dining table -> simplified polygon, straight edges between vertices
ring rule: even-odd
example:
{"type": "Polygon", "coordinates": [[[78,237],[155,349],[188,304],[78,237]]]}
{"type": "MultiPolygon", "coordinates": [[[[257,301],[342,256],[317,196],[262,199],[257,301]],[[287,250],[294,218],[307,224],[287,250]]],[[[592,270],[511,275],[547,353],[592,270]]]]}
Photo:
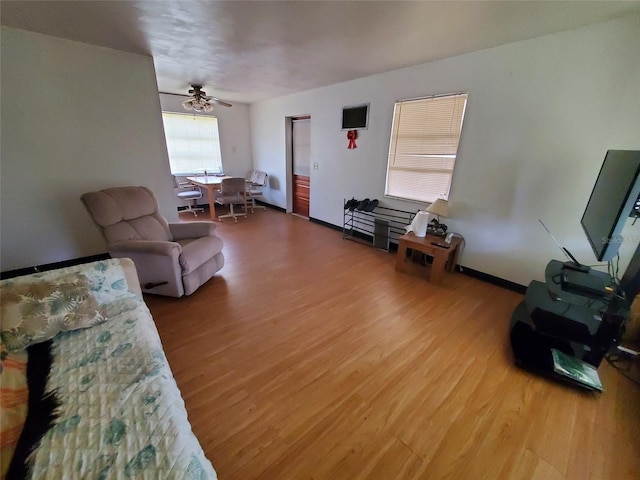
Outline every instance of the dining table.
{"type": "Polygon", "coordinates": [[[210,216],[211,220],[216,221],[217,219],[216,211],[215,207],[216,191],[219,191],[222,180],[226,178],[233,178],[228,176],[203,175],[199,176],[190,176],[185,178],[192,184],[206,189],[209,203],[210,216]]]}

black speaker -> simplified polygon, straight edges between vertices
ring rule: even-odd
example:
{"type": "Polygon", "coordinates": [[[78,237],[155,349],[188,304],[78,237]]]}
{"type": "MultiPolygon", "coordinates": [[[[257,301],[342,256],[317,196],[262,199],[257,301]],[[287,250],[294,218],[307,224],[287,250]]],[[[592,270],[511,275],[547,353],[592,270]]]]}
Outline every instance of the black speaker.
{"type": "Polygon", "coordinates": [[[588,326],[583,322],[579,322],[542,308],[534,308],[531,313],[531,318],[537,329],[545,334],[587,344],[591,344],[594,342],[597,329],[592,334],[589,330],[588,326]]]}
{"type": "Polygon", "coordinates": [[[551,348],[557,349],[566,353],[573,354],[570,343],[561,339],[548,336],[541,334],[534,329],[529,320],[524,302],[522,302],[513,313],[510,334],[510,340],[513,353],[515,358],[515,362],[519,367],[539,373],[548,373],[553,372],[553,361],[551,353],[551,348]]]}

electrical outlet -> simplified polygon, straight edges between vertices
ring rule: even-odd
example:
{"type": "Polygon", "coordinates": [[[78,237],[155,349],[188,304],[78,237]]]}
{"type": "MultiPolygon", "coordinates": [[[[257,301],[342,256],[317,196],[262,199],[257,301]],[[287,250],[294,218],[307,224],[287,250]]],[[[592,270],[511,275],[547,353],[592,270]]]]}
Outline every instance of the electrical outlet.
{"type": "Polygon", "coordinates": [[[314,170],[318,170],[318,162],[314,162],[313,164],[313,168],[314,170]]]}

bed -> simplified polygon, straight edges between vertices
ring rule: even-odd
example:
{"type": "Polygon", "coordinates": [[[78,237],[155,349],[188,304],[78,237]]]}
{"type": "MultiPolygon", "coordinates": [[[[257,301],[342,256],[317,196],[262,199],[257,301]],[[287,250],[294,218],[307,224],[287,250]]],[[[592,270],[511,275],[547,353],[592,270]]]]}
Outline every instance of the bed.
{"type": "Polygon", "coordinates": [[[141,295],[133,262],[127,259],[113,259],[0,281],[2,336],[2,424],[12,431],[2,435],[3,478],[71,478],[216,479],[216,473],[191,429],[183,401],[166,359],[153,319],[141,295]],[[25,389],[29,411],[21,428],[17,427],[20,410],[24,410],[25,389]],[[12,452],[11,463],[5,456],[12,452]]]}

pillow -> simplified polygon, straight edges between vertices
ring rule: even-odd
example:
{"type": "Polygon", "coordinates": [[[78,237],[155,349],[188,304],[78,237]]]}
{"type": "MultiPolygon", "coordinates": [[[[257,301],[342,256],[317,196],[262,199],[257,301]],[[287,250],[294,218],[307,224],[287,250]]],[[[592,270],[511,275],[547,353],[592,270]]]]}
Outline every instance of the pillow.
{"type": "Polygon", "coordinates": [[[89,290],[99,303],[109,302],[121,294],[128,291],[127,282],[124,271],[119,259],[105,260],[45,271],[0,281],[0,289],[5,285],[9,285],[21,283],[32,283],[35,281],[45,281],[58,282],[61,277],[71,274],[80,274],[85,275],[89,282],[89,290]]]}
{"type": "Polygon", "coordinates": [[[106,315],[89,289],[89,280],[84,274],[70,273],[55,280],[45,280],[23,283],[5,284],[0,287],[0,334],[7,349],[12,352],[20,351],[33,344],[51,339],[60,332],[90,327],[106,320],[106,315]]]}

